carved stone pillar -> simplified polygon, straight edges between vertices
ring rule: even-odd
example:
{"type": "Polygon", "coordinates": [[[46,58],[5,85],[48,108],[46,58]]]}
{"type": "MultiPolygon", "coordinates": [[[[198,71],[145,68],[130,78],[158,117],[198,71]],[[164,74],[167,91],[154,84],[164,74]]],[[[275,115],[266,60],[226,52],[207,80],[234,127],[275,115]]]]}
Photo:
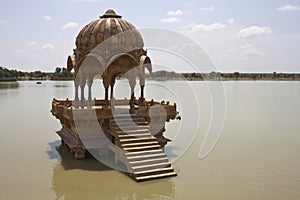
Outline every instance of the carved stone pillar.
{"type": "Polygon", "coordinates": [[[78,101],[79,101],[79,93],[78,95],[79,84],[77,80],[75,78],[74,82],[75,90],[75,99],[73,100],[78,101]]]}
{"type": "Polygon", "coordinates": [[[136,82],[135,77],[130,77],[129,84],[130,84],[131,96],[131,100],[134,101],[135,99],[134,88],[135,90],[136,82]]]}
{"type": "Polygon", "coordinates": [[[75,91],[74,106],[76,108],[80,107],[79,106],[79,91],[78,93],[79,87],[79,82],[76,78],[74,81],[75,91]]]}
{"type": "Polygon", "coordinates": [[[80,85],[81,93],[81,97],[80,101],[82,102],[80,102],[82,109],[84,107],[84,103],[85,99],[84,95],[84,91],[86,83],[86,79],[82,79],[84,78],[80,79],[80,85]]]}
{"type": "Polygon", "coordinates": [[[108,95],[109,97],[108,93],[109,87],[107,85],[105,88],[105,100],[108,101],[108,95]]]}
{"type": "Polygon", "coordinates": [[[103,85],[105,89],[105,96],[106,106],[108,106],[109,102],[108,103],[109,98],[108,100],[109,96],[109,84],[110,82],[108,77],[107,76],[103,76],[103,85]]]}
{"type": "Polygon", "coordinates": [[[91,89],[93,82],[93,78],[89,78],[87,81],[88,89],[88,100],[91,101],[92,100],[91,89]]]}
{"type": "Polygon", "coordinates": [[[140,98],[140,104],[143,105],[144,103],[144,94],[145,78],[145,68],[142,66],[140,69],[140,82],[139,80],[140,84],[141,91],[140,98]]]}
{"type": "Polygon", "coordinates": [[[111,82],[110,87],[111,87],[110,96],[111,101],[114,97],[114,88],[115,82],[114,78],[111,82]]]}
{"type": "Polygon", "coordinates": [[[134,72],[132,72],[134,71],[130,72],[129,77],[129,83],[131,92],[130,105],[130,109],[132,110],[134,109],[134,105],[135,97],[134,91],[136,84],[136,80],[134,72]]]}

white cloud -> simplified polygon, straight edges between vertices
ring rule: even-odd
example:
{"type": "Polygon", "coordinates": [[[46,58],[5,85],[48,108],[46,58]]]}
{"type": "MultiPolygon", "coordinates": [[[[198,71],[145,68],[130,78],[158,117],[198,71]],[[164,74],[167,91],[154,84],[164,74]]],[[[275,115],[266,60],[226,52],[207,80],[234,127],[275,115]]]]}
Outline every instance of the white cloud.
{"type": "Polygon", "coordinates": [[[233,24],[235,22],[233,18],[229,18],[231,19],[228,19],[228,24],[233,24]]]}
{"type": "Polygon", "coordinates": [[[30,41],[29,44],[31,46],[37,46],[38,44],[38,42],[36,41],[30,41]]]}
{"type": "Polygon", "coordinates": [[[169,11],[165,14],[168,16],[182,16],[183,14],[184,13],[180,10],[172,11],[173,10],[169,11]]]}
{"type": "Polygon", "coordinates": [[[271,27],[264,27],[254,26],[250,26],[252,27],[248,27],[243,29],[239,31],[238,36],[241,38],[250,38],[259,36],[264,35],[271,34],[272,32],[272,31],[271,27]]]}
{"type": "Polygon", "coordinates": [[[248,43],[236,48],[232,48],[223,53],[219,53],[218,52],[217,57],[222,59],[223,58],[240,58],[240,56],[248,57],[252,57],[265,56],[268,54],[257,49],[252,45],[248,43]]]}
{"type": "Polygon", "coordinates": [[[62,27],[62,29],[65,29],[63,30],[68,29],[77,28],[79,25],[77,22],[69,22],[65,23],[62,27]]]}
{"type": "Polygon", "coordinates": [[[279,11],[296,11],[300,10],[300,7],[291,5],[289,4],[286,5],[278,8],[276,9],[279,11]]]}
{"type": "Polygon", "coordinates": [[[52,17],[48,16],[44,16],[43,18],[45,19],[43,20],[50,21],[52,20],[52,17]]]}
{"type": "Polygon", "coordinates": [[[176,17],[171,17],[169,18],[164,18],[160,20],[161,22],[168,23],[177,23],[182,22],[182,20],[176,17]]]}
{"type": "Polygon", "coordinates": [[[51,44],[51,43],[47,43],[43,45],[42,49],[46,49],[53,50],[55,49],[54,45],[51,44]]]}
{"type": "Polygon", "coordinates": [[[208,25],[202,24],[198,24],[192,25],[191,30],[193,32],[199,32],[197,31],[208,32],[215,31],[224,29],[225,27],[226,29],[226,25],[221,23],[215,23],[208,25]]]}
{"type": "Polygon", "coordinates": [[[210,6],[208,7],[204,7],[200,8],[200,10],[205,11],[215,11],[216,10],[214,6],[210,6]]]}
{"type": "Polygon", "coordinates": [[[246,44],[241,47],[242,53],[242,55],[250,57],[255,56],[263,56],[267,54],[265,53],[260,51],[256,49],[256,48],[249,44],[246,44]]]}

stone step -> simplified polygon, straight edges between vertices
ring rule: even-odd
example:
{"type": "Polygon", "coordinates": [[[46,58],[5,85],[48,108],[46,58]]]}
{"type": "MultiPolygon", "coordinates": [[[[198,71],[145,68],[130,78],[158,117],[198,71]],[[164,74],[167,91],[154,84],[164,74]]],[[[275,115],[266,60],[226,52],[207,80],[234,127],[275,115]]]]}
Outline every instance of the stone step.
{"type": "Polygon", "coordinates": [[[148,150],[133,152],[125,152],[125,155],[128,156],[140,156],[153,154],[158,153],[163,153],[162,149],[154,149],[152,150],[148,150]]]}
{"type": "Polygon", "coordinates": [[[131,143],[121,144],[121,146],[125,148],[126,147],[142,147],[146,145],[158,145],[160,144],[156,141],[145,142],[139,141],[134,142],[136,143],[131,143]]]}
{"type": "Polygon", "coordinates": [[[111,125],[114,127],[119,126],[134,126],[138,125],[136,126],[148,125],[148,122],[144,121],[120,121],[114,122],[116,121],[111,121],[111,125]]]}
{"type": "Polygon", "coordinates": [[[122,144],[123,143],[127,143],[140,142],[153,141],[157,141],[155,137],[149,136],[151,137],[137,138],[131,138],[127,139],[129,138],[124,139],[120,139],[120,143],[122,144]]]}
{"type": "Polygon", "coordinates": [[[157,163],[144,165],[134,166],[131,167],[133,171],[133,173],[140,171],[154,170],[155,169],[169,167],[171,166],[171,163],[169,162],[160,162],[162,163],[157,163]]]}
{"type": "Polygon", "coordinates": [[[141,116],[137,114],[122,113],[114,112],[113,113],[113,118],[129,118],[127,117],[135,118],[136,117],[141,118],[141,116]]]}
{"type": "Polygon", "coordinates": [[[152,175],[165,173],[174,172],[174,168],[172,167],[168,167],[164,168],[160,168],[149,170],[135,172],[133,173],[134,177],[139,177],[152,175]]]}
{"type": "Polygon", "coordinates": [[[145,133],[149,133],[151,136],[151,132],[150,134],[149,130],[145,129],[141,129],[137,130],[130,130],[122,131],[124,130],[116,131],[118,130],[114,131],[118,134],[132,134],[145,133]]]}
{"type": "Polygon", "coordinates": [[[131,156],[127,156],[127,159],[130,161],[136,161],[152,158],[157,158],[166,157],[166,155],[162,153],[153,153],[149,154],[141,155],[135,156],[137,155],[131,156]]]}
{"type": "Polygon", "coordinates": [[[116,118],[111,119],[111,122],[124,122],[129,121],[133,122],[138,121],[146,121],[146,119],[142,117],[133,117],[135,118],[129,117],[124,117],[120,118],[116,117],[118,118],[114,117],[116,118]]]}
{"type": "Polygon", "coordinates": [[[176,176],[178,175],[174,172],[170,172],[166,173],[159,174],[144,176],[136,177],[135,179],[138,181],[144,181],[152,179],[155,179],[169,177],[176,176]]]}
{"type": "Polygon", "coordinates": [[[151,137],[151,134],[147,133],[134,134],[130,134],[122,133],[124,134],[119,134],[118,137],[120,139],[127,138],[125,139],[134,138],[147,138],[151,137]]]}
{"type": "Polygon", "coordinates": [[[155,164],[168,162],[168,158],[167,157],[163,157],[161,158],[147,159],[136,161],[131,161],[128,163],[132,166],[139,166],[144,165],[155,164]]]}
{"type": "Polygon", "coordinates": [[[111,121],[112,130],[118,135],[118,139],[128,161],[128,166],[132,167],[133,173],[130,175],[137,181],[142,181],[166,177],[173,176],[177,175],[172,167],[167,157],[164,153],[156,138],[151,134],[149,125],[145,118],[141,117],[137,115],[123,114],[118,114],[111,121]]]}
{"type": "Polygon", "coordinates": [[[146,121],[146,118],[142,117],[115,117],[110,120],[115,121],[143,121],[141,120],[146,121]]]}
{"type": "Polygon", "coordinates": [[[133,151],[137,151],[150,150],[159,149],[161,148],[160,145],[147,145],[147,146],[131,147],[124,147],[123,149],[124,151],[128,151],[132,152],[133,151]]]}
{"type": "Polygon", "coordinates": [[[117,126],[113,126],[114,130],[119,130],[117,131],[122,130],[124,131],[129,130],[135,130],[144,129],[149,130],[150,126],[149,128],[149,125],[138,125],[134,124],[136,125],[127,125],[117,126]]]}

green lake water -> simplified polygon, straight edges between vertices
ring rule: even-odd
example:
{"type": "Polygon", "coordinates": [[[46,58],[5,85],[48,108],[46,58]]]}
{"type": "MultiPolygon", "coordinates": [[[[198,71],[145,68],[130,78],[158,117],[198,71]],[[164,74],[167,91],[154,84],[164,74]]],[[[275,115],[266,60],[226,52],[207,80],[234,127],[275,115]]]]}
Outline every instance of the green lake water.
{"type": "MultiPolygon", "coordinates": [[[[60,129],[60,123],[50,112],[52,99],[72,99],[74,94],[72,82],[46,81],[39,85],[33,81],[14,83],[0,83],[0,137],[0,199],[6,200],[13,199],[32,200],[63,199],[67,200],[98,199],[104,200],[117,199],[190,199],[221,200],[225,199],[294,200],[300,199],[300,82],[244,81],[221,82],[224,88],[225,102],[221,94],[214,94],[214,83],[210,82],[209,88],[205,82],[163,81],[146,81],[145,95],[147,99],[164,100],[176,103],[182,119],[168,122],[165,136],[175,141],[168,144],[166,152],[179,176],[176,177],[137,183],[127,176],[104,165],[92,158],[81,160],[74,160],[69,150],[60,144],[60,138],[56,135],[55,131],[60,129]],[[215,100],[223,102],[226,109],[226,113],[220,137],[212,151],[203,159],[199,159],[199,150],[209,129],[214,115],[219,116],[222,109],[213,105],[215,100]]],[[[127,81],[117,81],[115,96],[119,98],[129,97],[129,87],[127,81]]],[[[93,94],[98,98],[104,98],[102,84],[98,81],[94,81],[93,94]]]]}

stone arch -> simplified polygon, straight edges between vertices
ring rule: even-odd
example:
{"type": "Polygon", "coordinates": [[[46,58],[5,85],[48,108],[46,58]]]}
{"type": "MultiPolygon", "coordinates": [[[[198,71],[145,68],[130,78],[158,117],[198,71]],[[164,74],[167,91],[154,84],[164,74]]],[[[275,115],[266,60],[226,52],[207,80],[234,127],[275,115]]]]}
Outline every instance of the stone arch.
{"type": "MultiPolygon", "coordinates": [[[[107,67],[104,72],[102,78],[103,76],[103,83],[105,90],[105,100],[108,100],[108,88],[111,87],[111,98],[113,94],[113,89],[115,82],[115,78],[118,74],[123,73],[125,74],[131,70],[134,70],[138,65],[139,67],[139,63],[134,56],[126,53],[118,53],[111,57],[108,62],[107,67]]],[[[134,94],[135,80],[136,76],[130,76],[130,80],[129,81],[131,90],[131,94],[134,94]]],[[[133,99],[134,96],[130,97],[133,99]]]]}
{"type": "Polygon", "coordinates": [[[145,69],[146,67],[151,75],[152,71],[152,68],[151,61],[149,57],[145,55],[143,55],[140,57],[139,66],[139,81],[141,90],[140,99],[140,104],[143,105],[144,101],[144,95],[145,79],[145,69]]]}
{"type": "Polygon", "coordinates": [[[80,87],[81,91],[81,100],[83,104],[84,99],[85,101],[84,94],[84,90],[86,83],[88,86],[88,99],[90,102],[92,98],[91,89],[93,82],[94,77],[97,75],[102,75],[105,69],[105,62],[102,56],[101,55],[89,53],[80,59],[74,67],[75,69],[75,76],[74,80],[75,88],[75,100],[79,101],[78,92],[78,87],[80,87]]]}

